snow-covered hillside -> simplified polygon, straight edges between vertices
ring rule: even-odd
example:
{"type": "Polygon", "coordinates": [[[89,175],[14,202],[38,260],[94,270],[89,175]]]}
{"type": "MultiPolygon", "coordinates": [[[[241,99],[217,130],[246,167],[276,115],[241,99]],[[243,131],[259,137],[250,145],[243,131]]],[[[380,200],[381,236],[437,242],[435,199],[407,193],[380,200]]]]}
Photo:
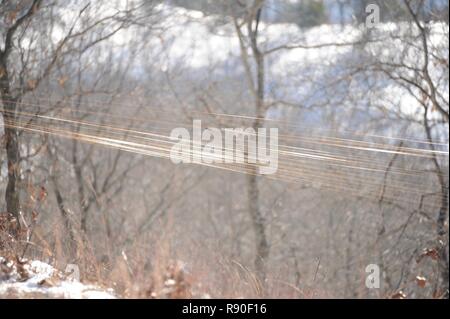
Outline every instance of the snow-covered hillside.
{"type": "MultiPolygon", "coordinates": [[[[363,45],[350,45],[359,42],[368,37],[368,29],[363,25],[324,25],[308,29],[301,29],[295,24],[269,24],[261,22],[259,26],[258,45],[263,52],[269,52],[266,56],[266,71],[267,101],[283,100],[294,104],[298,103],[306,108],[317,105],[332,105],[342,111],[343,117],[348,118],[345,111],[350,107],[361,107],[362,113],[370,111],[365,107],[372,100],[388,108],[393,108],[406,116],[421,117],[422,106],[410,93],[390,79],[379,73],[376,78],[372,70],[370,78],[353,73],[361,66],[365,67],[371,64],[373,60],[396,63],[403,63],[408,66],[421,66],[423,60],[419,42],[413,46],[407,40],[402,40],[406,35],[417,31],[416,26],[405,23],[382,23],[370,31],[370,41],[363,45]],[[318,48],[304,48],[318,45],[318,48]],[[351,100],[347,106],[346,99],[351,100]],[[275,50],[281,47],[290,48],[275,50]]],[[[224,79],[241,79],[244,89],[246,85],[239,42],[232,20],[212,15],[206,17],[203,12],[160,4],[153,9],[159,17],[158,26],[164,30],[160,37],[152,37],[148,39],[152,51],[145,54],[145,61],[152,60],[155,68],[167,74],[187,74],[191,82],[200,85],[210,82],[212,77],[219,82],[224,79]]],[[[448,97],[448,83],[438,60],[448,52],[448,29],[443,23],[432,23],[427,26],[431,35],[429,44],[433,59],[429,64],[429,71],[434,81],[441,83],[442,87],[437,88],[440,94],[448,97]]],[[[124,43],[132,34],[133,30],[125,30],[113,38],[116,44],[124,43]]]]}

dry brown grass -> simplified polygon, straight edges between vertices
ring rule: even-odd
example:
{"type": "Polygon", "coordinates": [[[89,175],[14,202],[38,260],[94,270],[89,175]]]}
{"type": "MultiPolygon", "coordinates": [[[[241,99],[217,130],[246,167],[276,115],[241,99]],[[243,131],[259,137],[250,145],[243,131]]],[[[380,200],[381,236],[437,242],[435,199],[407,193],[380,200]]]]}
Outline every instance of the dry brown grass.
{"type": "MultiPolygon", "coordinates": [[[[118,297],[123,298],[257,298],[265,297],[272,298],[304,298],[325,297],[313,289],[301,289],[270,274],[264,288],[252,270],[236,260],[226,258],[216,251],[206,250],[200,247],[184,247],[184,249],[174,249],[171,244],[171,237],[167,235],[162,238],[147,236],[139,238],[125,250],[119,251],[115,254],[102,254],[96,253],[93,243],[84,236],[77,238],[75,254],[71,254],[70,245],[62,224],[54,223],[50,233],[43,233],[39,227],[35,229],[33,239],[30,243],[17,242],[12,245],[5,245],[7,241],[3,240],[3,247],[0,254],[20,261],[26,246],[25,258],[47,262],[57,269],[63,271],[68,263],[76,263],[80,270],[80,282],[91,284],[106,288],[113,288],[118,297]]],[[[37,298],[47,298],[37,294],[24,297],[37,298]]],[[[12,292],[8,297],[15,297],[12,292]]]]}

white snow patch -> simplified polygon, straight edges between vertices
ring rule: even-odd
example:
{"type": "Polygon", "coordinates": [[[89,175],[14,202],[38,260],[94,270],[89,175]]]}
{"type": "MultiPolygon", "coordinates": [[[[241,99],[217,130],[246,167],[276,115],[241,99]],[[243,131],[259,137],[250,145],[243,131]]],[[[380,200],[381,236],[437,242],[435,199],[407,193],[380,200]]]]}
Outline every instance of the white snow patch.
{"type": "Polygon", "coordinates": [[[18,272],[18,268],[13,261],[0,257],[0,265],[9,269],[10,273],[5,273],[4,269],[0,269],[0,296],[34,298],[32,297],[45,298],[87,299],[112,299],[116,298],[112,289],[105,290],[93,285],[87,285],[75,280],[65,278],[61,273],[49,264],[36,260],[24,263],[23,268],[27,274],[27,279],[23,280],[18,272]]]}

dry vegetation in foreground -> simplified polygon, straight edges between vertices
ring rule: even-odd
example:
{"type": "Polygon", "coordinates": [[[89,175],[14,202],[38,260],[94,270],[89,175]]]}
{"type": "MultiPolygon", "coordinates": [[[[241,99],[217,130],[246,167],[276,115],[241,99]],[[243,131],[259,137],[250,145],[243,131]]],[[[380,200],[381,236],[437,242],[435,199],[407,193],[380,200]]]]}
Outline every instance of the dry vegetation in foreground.
{"type": "Polygon", "coordinates": [[[114,256],[105,254],[100,258],[96,257],[86,239],[77,242],[77,255],[75,260],[69,260],[67,243],[62,240],[63,234],[60,230],[62,225],[55,225],[53,233],[41,234],[38,229],[28,230],[34,234],[32,241],[27,241],[24,235],[23,240],[11,241],[6,231],[8,227],[4,214],[1,227],[0,274],[0,298],[103,298],[107,297],[122,298],[257,298],[265,297],[272,298],[327,298],[332,296],[310,285],[300,288],[269,275],[265,287],[257,278],[255,273],[238,262],[212,254],[205,262],[205,252],[197,252],[199,258],[190,258],[198,262],[191,264],[184,263],[182,255],[171,250],[169,236],[159,241],[149,238],[140,240],[132,244],[130,249],[114,256]],[[99,294],[74,294],[69,291],[63,292],[68,282],[73,282],[72,273],[64,271],[69,263],[78,265],[80,272],[80,282],[90,289],[95,289],[99,294]],[[44,274],[35,269],[36,263],[48,270],[44,274]],[[55,270],[49,275],[48,268],[55,270]],[[25,289],[18,283],[25,283],[25,289]],[[154,253],[149,254],[152,248],[154,253]]]}
{"type": "MultiPolygon", "coordinates": [[[[216,254],[210,254],[205,262],[206,252],[197,251],[197,258],[189,258],[197,261],[189,264],[182,261],[185,255],[171,249],[169,236],[159,240],[148,238],[134,242],[128,251],[115,255],[104,255],[100,258],[96,257],[87,239],[77,241],[77,255],[75,260],[70,261],[67,251],[67,243],[62,240],[61,225],[55,227],[53,232],[44,236],[37,230],[28,230],[34,234],[33,241],[15,241],[6,246],[7,240],[5,231],[8,226],[3,218],[1,233],[3,246],[0,251],[0,298],[161,298],[165,299],[186,298],[335,298],[332,294],[320,288],[319,263],[314,278],[309,279],[300,277],[297,286],[282,280],[283,266],[279,266],[279,272],[274,271],[268,274],[265,286],[260,282],[255,273],[238,262],[216,254]],[[73,277],[73,273],[64,271],[68,263],[75,263],[80,269],[79,281],[73,277]]],[[[437,260],[436,251],[431,250],[423,253],[417,262],[427,259],[433,261],[437,260]]],[[[389,296],[376,296],[383,298],[404,299],[409,297],[400,290],[389,296]]],[[[428,284],[426,279],[417,277],[410,283],[424,288],[428,284]]],[[[361,295],[356,292],[356,297],[365,298],[364,276],[361,276],[361,295]]],[[[437,295],[433,298],[442,298],[437,295]]]]}

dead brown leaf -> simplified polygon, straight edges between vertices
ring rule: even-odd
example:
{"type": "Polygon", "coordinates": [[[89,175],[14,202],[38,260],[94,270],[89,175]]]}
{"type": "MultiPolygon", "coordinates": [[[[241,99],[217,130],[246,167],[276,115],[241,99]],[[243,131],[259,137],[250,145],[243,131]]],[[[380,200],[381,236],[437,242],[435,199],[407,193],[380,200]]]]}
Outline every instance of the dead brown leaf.
{"type": "Polygon", "coordinates": [[[66,76],[64,76],[58,79],[58,84],[62,87],[64,87],[65,84],[68,79],[68,77],[66,76]]]}
{"type": "Polygon", "coordinates": [[[56,277],[49,277],[51,278],[46,278],[37,283],[43,287],[52,287],[57,286],[60,282],[60,280],[56,277]]]}
{"type": "Polygon", "coordinates": [[[392,295],[391,298],[392,299],[405,299],[407,298],[406,294],[402,291],[398,291],[398,292],[392,295]]]}
{"type": "Polygon", "coordinates": [[[427,279],[425,277],[421,276],[416,276],[416,282],[419,287],[424,288],[427,282],[427,279]]]}
{"type": "Polygon", "coordinates": [[[36,80],[28,80],[27,83],[29,88],[31,89],[35,89],[37,84],[36,80]]]}
{"type": "Polygon", "coordinates": [[[438,260],[439,258],[439,254],[436,248],[425,248],[421,254],[420,254],[416,260],[418,264],[424,257],[429,257],[433,260],[438,260]]]}

